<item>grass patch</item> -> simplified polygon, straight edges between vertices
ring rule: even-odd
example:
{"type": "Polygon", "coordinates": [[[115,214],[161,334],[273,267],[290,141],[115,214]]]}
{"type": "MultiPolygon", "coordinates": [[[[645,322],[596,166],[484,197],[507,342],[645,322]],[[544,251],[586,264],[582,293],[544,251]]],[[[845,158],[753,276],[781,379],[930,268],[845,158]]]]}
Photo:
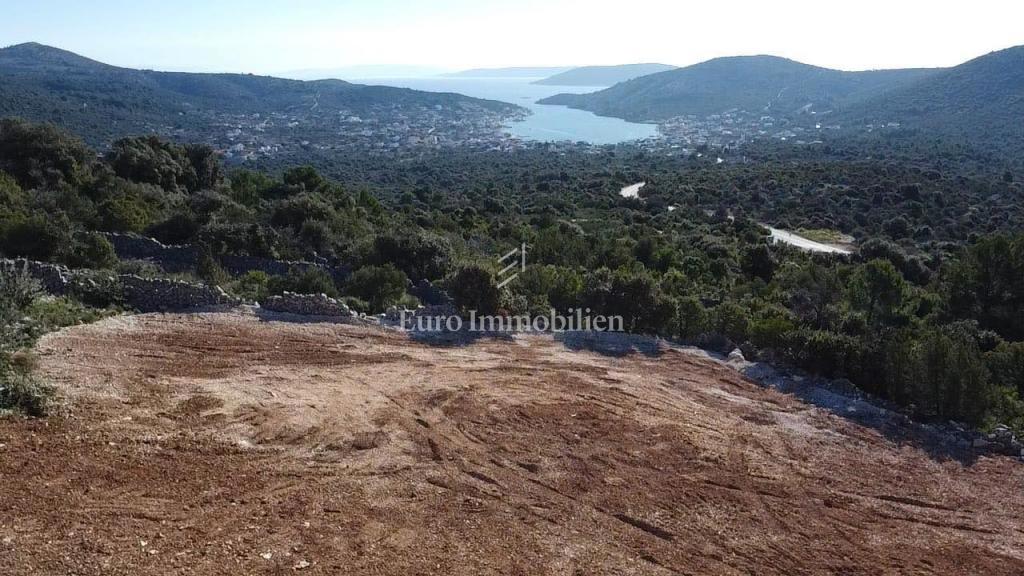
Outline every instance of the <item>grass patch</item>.
{"type": "Polygon", "coordinates": [[[841,244],[847,242],[848,238],[840,231],[829,229],[801,229],[796,230],[796,234],[810,240],[821,243],[841,244]]]}

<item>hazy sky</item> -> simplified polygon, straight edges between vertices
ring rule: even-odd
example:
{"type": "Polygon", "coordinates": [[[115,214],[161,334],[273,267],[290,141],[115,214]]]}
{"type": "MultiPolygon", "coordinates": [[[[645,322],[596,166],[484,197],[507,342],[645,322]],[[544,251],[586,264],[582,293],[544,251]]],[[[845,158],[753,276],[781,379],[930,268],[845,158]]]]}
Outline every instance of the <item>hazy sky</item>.
{"type": "Polygon", "coordinates": [[[258,0],[29,0],[0,0],[0,46],[32,41],[58,46],[115,65],[161,69],[269,73],[308,68],[325,68],[372,64],[408,64],[458,69],[482,66],[607,64],[657,61],[681,66],[723,55],[774,54],[813,64],[851,70],[890,67],[949,66],[990,51],[1024,43],[1024,3],[1019,0],[923,1],[882,0],[804,1],[739,0],[730,2],[663,0],[521,0],[517,1],[461,0],[400,1],[396,0],[295,0],[287,3],[258,0]]]}

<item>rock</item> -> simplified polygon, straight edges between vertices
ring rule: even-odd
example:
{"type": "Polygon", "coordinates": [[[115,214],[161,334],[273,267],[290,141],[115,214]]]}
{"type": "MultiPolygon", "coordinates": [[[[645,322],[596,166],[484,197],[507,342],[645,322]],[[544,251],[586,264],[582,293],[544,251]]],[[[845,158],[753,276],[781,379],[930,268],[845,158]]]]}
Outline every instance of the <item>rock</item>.
{"type": "Polygon", "coordinates": [[[734,361],[745,362],[746,360],[742,352],[739,348],[735,348],[729,353],[728,358],[729,361],[734,361]]]}

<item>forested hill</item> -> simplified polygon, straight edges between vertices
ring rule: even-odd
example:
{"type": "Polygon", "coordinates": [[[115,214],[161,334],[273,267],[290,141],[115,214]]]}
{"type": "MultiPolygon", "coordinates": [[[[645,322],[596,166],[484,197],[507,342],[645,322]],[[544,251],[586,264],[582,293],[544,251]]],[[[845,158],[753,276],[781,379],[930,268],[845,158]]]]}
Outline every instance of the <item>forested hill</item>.
{"type": "Polygon", "coordinates": [[[675,66],[653,63],[644,63],[609,66],[588,66],[577,68],[534,82],[534,84],[560,86],[609,86],[635,78],[675,69],[675,66]]]}
{"type": "Polygon", "coordinates": [[[985,55],[850,107],[842,116],[848,123],[861,124],[885,122],[898,122],[904,127],[947,136],[963,137],[968,140],[997,146],[1010,145],[1019,150],[1024,142],[1024,45],[985,55]]]}
{"type": "Polygon", "coordinates": [[[456,94],[431,93],[399,88],[359,85],[337,80],[301,81],[244,74],[221,74],[162,72],[115,67],[55,48],[34,43],[27,43],[0,49],[0,116],[18,116],[33,120],[55,122],[80,134],[90,142],[100,144],[119,136],[149,132],[172,133],[177,130],[184,138],[203,139],[201,130],[212,122],[227,122],[227,117],[270,113],[293,114],[300,120],[318,114],[338,116],[341,112],[359,115],[374,113],[386,122],[390,118],[388,110],[406,115],[447,113],[454,117],[469,117],[475,112],[486,114],[513,114],[519,109],[511,104],[471,98],[456,94]]]}
{"type": "Polygon", "coordinates": [[[735,109],[778,115],[789,114],[809,106],[820,113],[851,102],[865,99],[932,74],[932,70],[917,69],[847,72],[813,66],[774,56],[741,56],[715,59],[687,67],[636,78],[592,94],[560,94],[540,101],[545,104],[559,104],[634,121],[654,121],[687,115],[705,116],[735,109]]]}

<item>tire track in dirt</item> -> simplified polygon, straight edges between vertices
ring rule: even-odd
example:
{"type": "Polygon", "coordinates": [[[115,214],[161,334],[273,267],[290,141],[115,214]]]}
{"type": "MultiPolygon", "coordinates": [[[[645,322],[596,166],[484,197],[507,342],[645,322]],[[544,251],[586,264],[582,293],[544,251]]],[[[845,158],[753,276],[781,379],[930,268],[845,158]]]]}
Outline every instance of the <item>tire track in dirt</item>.
{"type": "Polygon", "coordinates": [[[1022,466],[1006,458],[981,458],[971,466],[932,459],[927,453],[749,382],[729,369],[681,350],[616,357],[571,350],[543,336],[438,347],[368,327],[268,322],[243,313],[118,317],[45,337],[38,347],[41,369],[62,391],[69,413],[44,423],[0,420],[0,563],[15,573],[184,574],[290,573],[304,562],[311,573],[392,574],[631,574],[958,573],[1017,574],[1024,572],[1022,466]]]}

